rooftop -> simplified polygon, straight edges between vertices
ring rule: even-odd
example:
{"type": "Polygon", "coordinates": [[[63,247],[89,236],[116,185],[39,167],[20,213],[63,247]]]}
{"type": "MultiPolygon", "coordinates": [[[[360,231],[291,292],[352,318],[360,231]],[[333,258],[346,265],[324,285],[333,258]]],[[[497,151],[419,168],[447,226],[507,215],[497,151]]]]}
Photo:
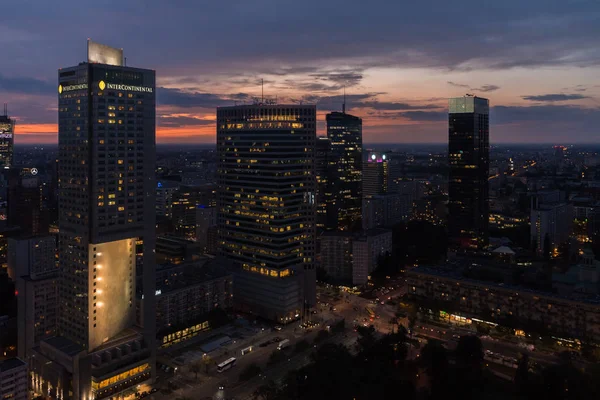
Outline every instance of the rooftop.
{"type": "Polygon", "coordinates": [[[18,358],[12,358],[6,360],[2,362],[0,362],[0,372],[4,372],[15,368],[21,367],[26,365],[26,363],[18,358]]]}
{"type": "Polygon", "coordinates": [[[516,292],[527,293],[540,296],[551,297],[576,302],[580,302],[595,305],[600,305],[600,296],[563,296],[551,292],[536,290],[516,285],[467,278],[462,275],[460,270],[452,269],[453,268],[419,266],[407,272],[414,274],[422,274],[451,279],[462,282],[508,290],[516,292]]]}

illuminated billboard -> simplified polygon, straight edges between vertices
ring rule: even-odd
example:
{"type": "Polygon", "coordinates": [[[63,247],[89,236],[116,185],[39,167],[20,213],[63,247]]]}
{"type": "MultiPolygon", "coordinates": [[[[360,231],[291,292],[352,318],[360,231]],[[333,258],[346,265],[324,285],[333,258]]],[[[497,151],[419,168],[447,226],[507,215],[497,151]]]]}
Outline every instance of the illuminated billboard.
{"type": "Polygon", "coordinates": [[[96,63],[120,66],[123,66],[124,62],[123,54],[123,50],[115,48],[109,46],[94,42],[88,38],[88,63],[96,63]]]}

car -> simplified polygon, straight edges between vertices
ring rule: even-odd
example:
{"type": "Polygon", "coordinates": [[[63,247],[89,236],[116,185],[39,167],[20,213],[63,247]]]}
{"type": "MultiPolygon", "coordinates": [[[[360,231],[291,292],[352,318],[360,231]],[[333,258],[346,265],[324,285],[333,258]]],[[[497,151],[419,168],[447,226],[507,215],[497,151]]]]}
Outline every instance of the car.
{"type": "Polygon", "coordinates": [[[158,392],[158,389],[157,388],[153,388],[150,390],[150,394],[152,394],[158,392]]]}
{"type": "Polygon", "coordinates": [[[219,390],[224,390],[225,389],[224,384],[220,384],[219,386],[219,390]]]}
{"type": "Polygon", "coordinates": [[[275,325],[274,330],[279,331],[283,330],[282,329],[282,327],[280,326],[276,326],[275,325]]]}

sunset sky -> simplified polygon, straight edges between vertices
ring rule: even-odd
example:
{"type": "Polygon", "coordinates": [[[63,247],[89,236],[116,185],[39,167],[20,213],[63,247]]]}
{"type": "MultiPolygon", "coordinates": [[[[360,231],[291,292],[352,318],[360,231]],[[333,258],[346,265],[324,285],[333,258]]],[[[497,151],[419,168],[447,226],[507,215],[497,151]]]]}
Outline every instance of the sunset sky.
{"type": "Polygon", "coordinates": [[[211,143],[215,141],[215,108],[260,97],[263,78],[265,96],[284,102],[316,103],[319,111],[319,134],[324,134],[324,115],[331,110],[341,110],[343,89],[346,85],[348,111],[364,119],[364,143],[387,142],[443,142],[447,140],[447,98],[471,93],[491,99],[491,143],[522,142],[567,143],[600,142],[600,4],[597,0],[412,1],[350,0],[248,0],[244,1],[166,0],[17,0],[0,14],[0,102],[9,102],[9,114],[17,119],[17,143],[56,143],[57,128],[57,70],[86,60],[86,38],[124,49],[128,65],[157,70],[157,141],[161,143],[211,143]]]}

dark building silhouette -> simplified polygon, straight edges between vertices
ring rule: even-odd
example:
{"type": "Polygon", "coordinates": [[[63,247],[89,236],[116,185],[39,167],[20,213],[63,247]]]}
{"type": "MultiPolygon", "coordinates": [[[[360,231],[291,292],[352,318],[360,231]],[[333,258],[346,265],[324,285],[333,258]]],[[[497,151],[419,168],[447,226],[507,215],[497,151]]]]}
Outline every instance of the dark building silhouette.
{"type": "Polygon", "coordinates": [[[317,229],[321,230],[329,226],[335,226],[335,224],[326,222],[328,221],[327,202],[328,198],[331,198],[331,193],[329,190],[329,166],[330,140],[326,137],[318,137],[316,141],[315,162],[316,188],[316,225],[317,229]]]}
{"type": "Polygon", "coordinates": [[[37,170],[28,168],[23,169],[19,168],[14,168],[9,171],[8,186],[8,196],[7,221],[9,226],[19,226],[22,236],[40,235],[44,235],[48,233],[49,226],[48,213],[43,201],[43,197],[42,186],[37,175],[37,170]]]}
{"type": "Polygon", "coordinates": [[[461,247],[474,248],[481,248],[487,246],[489,234],[488,230],[489,220],[488,187],[489,165],[489,100],[468,95],[464,97],[449,99],[449,106],[449,218],[448,223],[450,239],[453,244],[461,247]]]}
{"type": "Polygon", "coordinates": [[[7,107],[5,103],[4,110],[4,115],[0,115],[0,168],[10,168],[13,164],[14,140],[14,131],[15,121],[8,116],[7,107]]]}
{"type": "Polygon", "coordinates": [[[331,197],[328,202],[327,214],[330,214],[329,219],[330,223],[328,228],[343,231],[357,231],[361,229],[362,209],[362,119],[344,112],[333,112],[326,115],[327,127],[327,136],[330,142],[330,150],[328,155],[329,167],[329,192],[331,197]]]}

